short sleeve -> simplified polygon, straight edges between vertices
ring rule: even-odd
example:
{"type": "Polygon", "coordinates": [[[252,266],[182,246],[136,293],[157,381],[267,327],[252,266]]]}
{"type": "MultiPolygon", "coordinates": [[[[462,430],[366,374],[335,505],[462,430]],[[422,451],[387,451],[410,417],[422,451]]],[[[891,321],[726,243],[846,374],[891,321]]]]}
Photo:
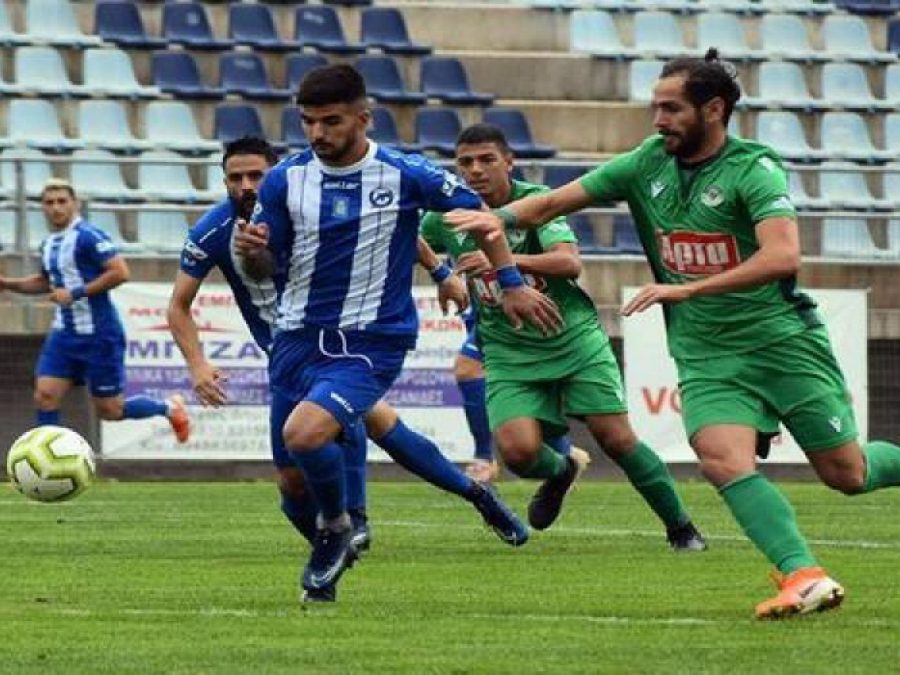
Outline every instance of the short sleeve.
{"type": "Polygon", "coordinates": [[[736,184],[738,196],[751,222],[755,225],[765,219],[772,217],[783,217],[796,218],[796,212],[790,197],[786,173],[780,163],[774,157],[763,155],[754,160],[750,167],[745,171],[736,184]]]}
{"type": "Polygon", "coordinates": [[[542,249],[545,251],[550,249],[553,245],[561,243],[578,243],[577,237],[564,218],[557,218],[540,227],[537,231],[537,235],[542,249]]]}
{"type": "Polygon", "coordinates": [[[120,254],[118,249],[106,233],[96,228],[85,228],[79,233],[78,244],[81,254],[91,263],[98,267],[102,267],[110,260],[120,254]]]}
{"type": "Polygon", "coordinates": [[[446,212],[455,209],[479,209],[483,206],[481,197],[464,183],[460,178],[451,172],[437,167],[423,157],[407,166],[409,166],[420,188],[423,202],[421,206],[430,211],[446,212]]]}
{"type": "Polygon", "coordinates": [[[619,155],[589,172],[580,179],[580,183],[595,204],[622,201],[627,199],[629,186],[635,178],[637,162],[636,150],[619,155]]]}
{"type": "Polygon", "coordinates": [[[432,249],[437,253],[445,253],[447,249],[446,242],[446,229],[443,223],[443,218],[442,214],[434,212],[427,212],[422,219],[420,225],[420,234],[432,249]]]}
{"type": "Polygon", "coordinates": [[[204,279],[215,265],[214,258],[214,252],[211,245],[212,238],[209,231],[202,227],[203,220],[196,227],[191,229],[184,243],[180,258],[180,267],[181,271],[196,279],[204,279]]]}

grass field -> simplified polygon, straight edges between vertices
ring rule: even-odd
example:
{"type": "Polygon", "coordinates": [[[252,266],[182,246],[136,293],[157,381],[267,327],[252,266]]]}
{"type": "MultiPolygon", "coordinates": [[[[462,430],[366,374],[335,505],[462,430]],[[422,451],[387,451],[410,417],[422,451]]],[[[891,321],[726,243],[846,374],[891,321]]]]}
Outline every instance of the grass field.
{"type": "MultiPolygon", "coordinates": [[[[68,673],[375,672],[449,673],[598,672],[660,673],[665,672],[898,672],[900,658],[900,489],[848,500],[817,485],[784,485],[822,562],[847,588],[847,601],[838,611],[781,623],[760,623],[751,619],[753,604],[770,594],[766,563],[741,536],[711,488],[695,482],[683,485],[683,493],[712,547],[707,553],[678,555],[668,552],[660,528],[625,484],[583,483],[572,496],[559,524],[519,549],[509,549],[482,527],[469,506],[421,484],[371,484],[369,500],[375,539],[373,549],[342,581],[337,605],[302,609],[297,599],[296,577],[307,550],[279,514],[273,486],[263,483],[170,484],[100,483],[70,504],[34,505],[9,489],[0,489],[0,530],[2,534],[0,614],[0,672],[68,673]]],[[[522,513],[532,487],[524,483],[503,483],[500,491],[522,513]]]]}

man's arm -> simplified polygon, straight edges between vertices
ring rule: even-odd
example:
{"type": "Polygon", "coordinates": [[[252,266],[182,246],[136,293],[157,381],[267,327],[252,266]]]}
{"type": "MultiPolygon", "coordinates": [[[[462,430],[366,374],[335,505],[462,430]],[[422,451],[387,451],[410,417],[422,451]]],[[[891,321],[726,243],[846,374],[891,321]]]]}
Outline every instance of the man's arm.
{"type": "Polygon", "coordinates": [[[130,277],[130,271],[124,258],[120,255],[115,255],[103,262],[103,272],[89,283],[72,289],[56,288],[51,290],[50,299],[57,304],[67,306],[84,297],[88,297],[108,291],[126,282],[130,277]]]}
{"type": "Polygon", "coordinates": [[[458,312],[463,312],[469,306],[469,298],[465,283],[450,267],[439,258],[423,236],[419,236],[417,241],[418,261],[429,273],[432,279],[438,286],[438,296],[439,304],[444,315],[448,314],[450,301],[455,304],[458,312]]]}
{"type": "Polygon", "coordinates": [[[26,277],[16,278],[10,278],[0,277],[0,291],[5,290],[21,294],[32,295],[45,293],[50,290],[50,286],[48,278],[42,274],[34,274],[26,277]]]}
{"type": "MultiPolygon", "coordinates": [[[[570,243],[560,243],[552,244],[547,251],[537,254],[513,254],[513,261],[522,272],[546,277],[567,278],[577,278],[581,273],[582,265],[577,245],[570,243]]],[[[480,274],[490,270],[491,266],[485,255],[481,251],[463,254],[458,261],[456,269],[462,273],[480,274]]]]}

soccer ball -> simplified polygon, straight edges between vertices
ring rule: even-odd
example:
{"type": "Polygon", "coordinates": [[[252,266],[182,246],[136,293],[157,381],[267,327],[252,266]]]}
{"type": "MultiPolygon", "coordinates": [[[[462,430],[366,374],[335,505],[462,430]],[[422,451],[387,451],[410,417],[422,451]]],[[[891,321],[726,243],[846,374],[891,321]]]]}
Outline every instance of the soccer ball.
{"type": "Polygon", "coordinates": [[[30,430],[18,438],[10,448],[7,458],[7,473],[15,488],[29,498],[44,502],[53,502],[71,499],[86,489],[91,483],[95,473],[95,463],[93,450],[86,440],[72,429],[48,425],[30,430]]]}

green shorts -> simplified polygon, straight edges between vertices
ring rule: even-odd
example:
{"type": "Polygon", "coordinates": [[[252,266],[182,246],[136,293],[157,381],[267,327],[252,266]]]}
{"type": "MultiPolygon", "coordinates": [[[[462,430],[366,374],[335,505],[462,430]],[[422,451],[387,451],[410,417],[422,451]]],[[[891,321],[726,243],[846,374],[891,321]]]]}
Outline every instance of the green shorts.
{"type": "Polygon", "coordinates": [[[776,434],[782,421],[803,450],[810,451],[834,448],[857,437],[857,426],[845,380],[833,353],[825,327],[816,327],[753,352],[703,360],[679,360],[678,367],[683,421],[689,439],[703,427],[719,424],[735,424],[753,427],[764,434],[776,434]]]}
{"type": "Polygon", "coordinates": [[[596,414],[625,413],[627,408],[620,370],[609,342],[600,330],[582,335],[573,345],[568,358],[551,360],[561,366],[551,379],[522,380],[499,376],[492,377],[489,361],[486,365],[486,400],[490,427],[492,431],[511,419],[525,417],[539,420],[547,434],[558,436],[568,432],[567,417],[580,417],[596,414]]]}

